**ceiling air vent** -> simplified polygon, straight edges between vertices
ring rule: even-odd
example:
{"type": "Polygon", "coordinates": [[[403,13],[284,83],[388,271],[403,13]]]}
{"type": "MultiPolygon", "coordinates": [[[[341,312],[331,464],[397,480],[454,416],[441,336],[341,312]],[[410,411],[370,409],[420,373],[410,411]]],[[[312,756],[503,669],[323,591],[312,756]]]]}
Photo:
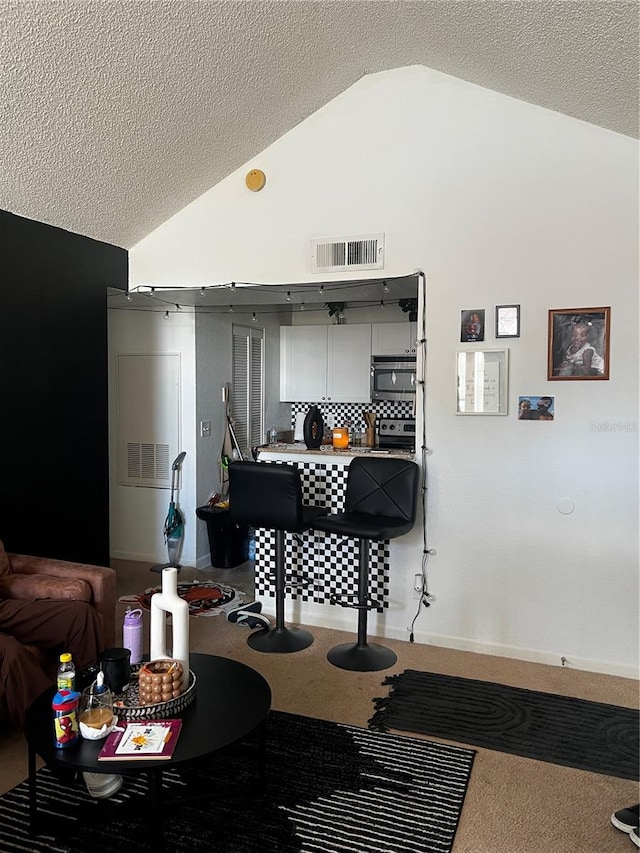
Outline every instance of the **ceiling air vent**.
{"type": "Polygon", "coordinates": [[[322,273],[349,270],[357,270],[380,269],[384,267],[384,233],[345,238],[322,238],[310,240],[311,256],[311,273],[322,273]]]}

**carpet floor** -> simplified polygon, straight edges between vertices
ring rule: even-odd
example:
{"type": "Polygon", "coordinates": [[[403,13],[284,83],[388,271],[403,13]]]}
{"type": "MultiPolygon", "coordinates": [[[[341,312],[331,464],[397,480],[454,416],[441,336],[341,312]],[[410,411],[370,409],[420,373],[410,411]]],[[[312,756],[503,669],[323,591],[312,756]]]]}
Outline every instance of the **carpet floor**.
{"type": "MultiPolygon", "coordinates": [[[[232,853],[450,853],[460,817],[475,754],[473,750],[280,712],[271,712],[266,729],[267,778],[264,794],[247,795],[256,777],[258,747],[255,740],[239,744],[211,759],[164,773],[166,796],[164,835],[167,853],[217,850],[232,853]],[[222,790],[222,798],[172,806],[170,798],[194,791],[214,790],[222,790]],[[231,796],[238,789],[244,796],[231,796]]],[[[119,794],[107,801],[91,801],[81,780],[63,785],[45,768],[38,773],[39,815],[64,815],[62,831],[30,837],[28,830],[28,785],[25,781],[0,798],[0,849],[5,853],[31,852],[73,853],[153,850],[142,818],[146,810],[143,780],[129,776],[119,794]],[[141,803],[131,816],[123,812],[132,801],[141,803]]]]}
{"type": "Polygon", "coordinates": [[[368,725],[375,730],[398,730],[424,734],[584,770],[635,780],[639,779],[639,713],[633,709],[487,682],[407,669],[399,674],[387,677],[383,683],[392,687],[389,696],[375,700],[375,712],[368,725]]]}

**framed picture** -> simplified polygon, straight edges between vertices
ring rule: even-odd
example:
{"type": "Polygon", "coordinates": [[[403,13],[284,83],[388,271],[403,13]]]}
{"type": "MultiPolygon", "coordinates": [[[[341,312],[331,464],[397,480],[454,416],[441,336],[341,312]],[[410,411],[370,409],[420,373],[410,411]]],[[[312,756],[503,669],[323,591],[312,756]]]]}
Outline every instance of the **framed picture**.
{"type": "Polygon", "coordinates": [[[496,306],[495,329],[495,338],[512,338],[520,336],[520,305],[500,305],[496,306]]]}
{"type": "Polygon", "coordinates": [[[550,310],[548,322],[548,380],[609,380],[610,306],[609,307],[585,308],[550,310]]]}
{"type": "Polygon", "coordinates": [[[460,342],[484,342],[485,313],[484,309],[475,309],[473,310],[465,310],[461,312],[461,329],[460,342]]]}
{"type": "Polygon", "coordinates": [[[553,421],[555,414],[554,410],[555,404],[555,397],[547,396],[528,395],[519,397],[518,406],[518,420],[527,420],[553,421]]]}
{"type": "Polygon", "coordinates": [[[508,350],[474,350],[472,351],[459,351],[456,356],[457,378],[457,404],[456,413],[462,415],[507,415],[508,369],[508,350]]]}

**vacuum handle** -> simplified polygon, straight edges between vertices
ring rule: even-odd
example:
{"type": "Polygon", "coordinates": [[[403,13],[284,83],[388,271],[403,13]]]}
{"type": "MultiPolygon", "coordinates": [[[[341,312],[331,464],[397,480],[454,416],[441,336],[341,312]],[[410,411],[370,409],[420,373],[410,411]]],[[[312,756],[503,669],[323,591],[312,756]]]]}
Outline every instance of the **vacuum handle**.
{"type": "Polygon", "coordinates": [[[185,450],[177,456],[172,465],[172,471],[177,471],[180,466],[186,455],[186,454],[185,450]]]}

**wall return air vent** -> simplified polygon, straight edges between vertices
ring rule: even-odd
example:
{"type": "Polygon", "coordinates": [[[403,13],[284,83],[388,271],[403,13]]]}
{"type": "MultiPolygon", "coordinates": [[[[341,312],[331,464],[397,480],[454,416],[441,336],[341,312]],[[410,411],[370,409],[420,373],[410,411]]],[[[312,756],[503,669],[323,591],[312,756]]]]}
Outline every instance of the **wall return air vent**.
{"type": "Polygon", "coordinates": [[[310,240],[311,260],[311,273],[319,273],[352,270],[359,270],[382,269],[384,265],[384,233],[344,238],[319,238],[310,240]]]}

